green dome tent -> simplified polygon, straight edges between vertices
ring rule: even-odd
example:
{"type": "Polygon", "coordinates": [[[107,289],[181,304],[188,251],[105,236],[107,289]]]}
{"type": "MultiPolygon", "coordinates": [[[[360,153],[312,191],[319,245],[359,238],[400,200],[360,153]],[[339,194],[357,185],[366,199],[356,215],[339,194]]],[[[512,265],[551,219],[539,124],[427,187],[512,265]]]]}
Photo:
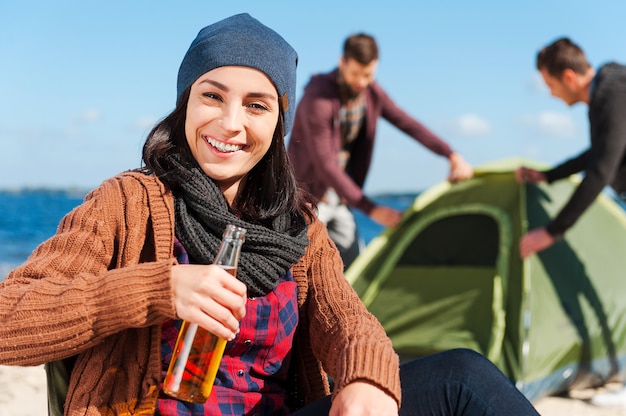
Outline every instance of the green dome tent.
{"type": "Polygon", "coordinates": [[[401,358],[405,360],[456,347],[470,348],[486,355],[507,375],[530,400],[565,391],[573,387],[590,387],[625,376],[626,354],[626,216],[624,210],[608,195],[602,194],[560,241],[548,249],[521,261],[518,252],[519,237],[527,230],[544,225],[557,214],[576,187],[577,177],[549,184],[521,185],[515,181],[514,170],[522,164],[533,166],[530,162],[510,159],[478,168],[473,179],[453,184],[444,182],[420,194],[396,228],[386,230],[372,241],[346,272],[346,276],[370,311],[381,321],[401,358]]]}

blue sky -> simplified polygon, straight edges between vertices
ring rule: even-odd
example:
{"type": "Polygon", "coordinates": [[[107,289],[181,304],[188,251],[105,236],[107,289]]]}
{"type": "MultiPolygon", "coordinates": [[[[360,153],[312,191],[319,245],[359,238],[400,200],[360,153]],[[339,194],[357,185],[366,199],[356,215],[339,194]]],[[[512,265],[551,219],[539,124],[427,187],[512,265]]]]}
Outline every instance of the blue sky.
{"type": "MultiPolygon", "coordinates": [[[[0,2],[0,136],[1,150],[0,189],[25,186],[94,187],[109,176],[140,165],[140,149],[151,126],[174,108],[177,67],[192,40],[203,26],[244,10],[282,34],[299,53],[298,96],[311,74],[334,69],[340,55],[342,42],[348,34],[363,31],[376,36],[382,53],[377,80],[397,103],[447,141],[474,166],[514,156],[551,164],[582,151],[588,144],[586,107],[580,104],[570,108],[549,95],[533,65],[537,50],[558,37],[568,36],[581,45],[594,66],[610,60],[626,62],[626,3],[605,0],[449,1],[316,1],[312,2],[182,1],[6,1],[0,2]]],[[[383,121],[379,126],[377,146],[366,189],[370,193],[420,191],[445,179],[447,163],[383,121]]]]}

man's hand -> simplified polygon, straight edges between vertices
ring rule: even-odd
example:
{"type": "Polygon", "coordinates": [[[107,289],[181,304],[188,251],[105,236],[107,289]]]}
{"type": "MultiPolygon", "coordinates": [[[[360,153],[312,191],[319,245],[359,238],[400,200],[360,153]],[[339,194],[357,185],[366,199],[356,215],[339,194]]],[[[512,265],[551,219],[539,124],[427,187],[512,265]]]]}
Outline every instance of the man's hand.
{"type": "Polygon", "coordinates": [[[397,225],[400,221],[403,215],[402,211],[397,210],[388,206],[376,205],[369,214],[370,218],[377,223],[387,227],[393,227],[397,225]]]}
{"type": "Polygon", "coordinates": [[[452,153],[449,157],[450,166],[449,171],[448,180],[452,182],[456,182],[462,180],[471,178],[473,175],[473,169],[470,164],[465,161],[458,153],[452,153]]]}
{"type": "Polygon", "coordinates": [[[515,176],[518,183],[531,183],[546,182],[547,179],[544,173],[531,168],[523,167],[523,166],[516,169],[515,176]]]}
{"type": "Polygon", "coordinates": [[[526,233],[520,240],[519,247],[520,257],[524,259],[529,256],[545,249],[553,245],[555,241],[554,237],[549,234],[545,228],[537,228],[526,233]]]}

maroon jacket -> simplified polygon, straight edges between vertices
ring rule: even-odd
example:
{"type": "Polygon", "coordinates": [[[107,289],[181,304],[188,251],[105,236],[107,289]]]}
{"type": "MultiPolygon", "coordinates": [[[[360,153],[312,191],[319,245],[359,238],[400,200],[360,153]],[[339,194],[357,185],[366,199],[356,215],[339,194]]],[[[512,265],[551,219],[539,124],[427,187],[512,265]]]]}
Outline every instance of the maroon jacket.
{"type": "Polygon", "coordinates": [[[294,124],[288,145],[288,150],[298,181],[305,185],[317,200],[321,199],[328,188],[333,188],[348,206],[355,207],[369,214],[375,204],[365,196],[362,189],[371,163],[378,118],[382,117],[438,155],[448,157],[453,150],[441,139],[397,106],[377,83],[370,85],[366,91],[366,116],[365,125],[354,145],[349,163],[344,172],[338,165],[337,156],[342,143],[339,115],[341,105],[337,84],[337,69],[329,73],[316,75],[311,78],[297,107],[294,124]]]}

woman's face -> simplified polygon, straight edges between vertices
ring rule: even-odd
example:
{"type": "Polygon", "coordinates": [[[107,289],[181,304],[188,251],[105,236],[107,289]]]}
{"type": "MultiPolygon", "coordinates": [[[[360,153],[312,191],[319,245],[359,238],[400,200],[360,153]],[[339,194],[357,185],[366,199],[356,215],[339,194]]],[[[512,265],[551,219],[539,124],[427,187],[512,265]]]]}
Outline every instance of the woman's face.
{"type": "Polygon", "coordinates": [[[264,73],[248,67],[228,66],[214,69],[204,74],[192,84],[187,109],[185,125],[186,138],[192,154],[204,172],[216,182],[229,203],[233,201],[242,179],[259,161],[269,149],[278,120],[279,113],[278,94],[272,83],[264,73]]]}

